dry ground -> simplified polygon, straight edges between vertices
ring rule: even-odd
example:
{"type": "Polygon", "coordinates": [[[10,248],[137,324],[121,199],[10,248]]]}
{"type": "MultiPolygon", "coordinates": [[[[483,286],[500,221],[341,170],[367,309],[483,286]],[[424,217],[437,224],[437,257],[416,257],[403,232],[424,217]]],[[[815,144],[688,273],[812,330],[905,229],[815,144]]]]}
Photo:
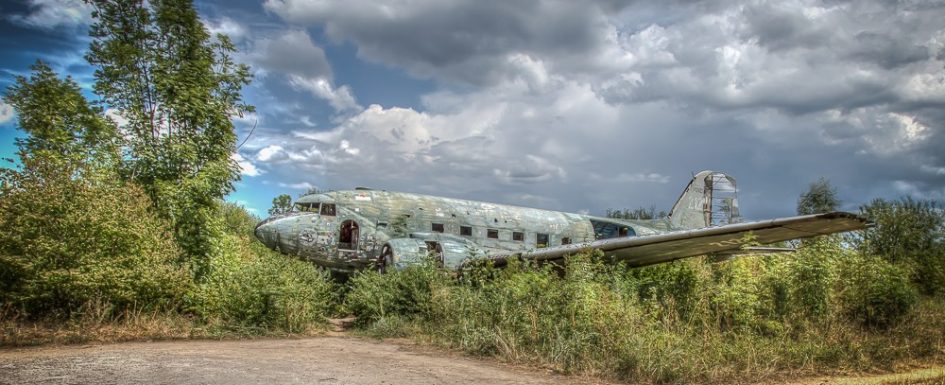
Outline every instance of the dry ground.
{"type": "MultiPolygon", "coordinates": [[[[218,341],[178,341],[126,343],[94,345],[52,346],[32,348],[0,349],[0,384],[219,384],[236,385],[259,384],[511,384],[607,383],[598,379],[564,376],[546,371],[510,366],[487,360],[478,360],[451,353],[419,347],[403,342],[377,341],[341,335],[298,339],[218,341]]],[[[902,374],[860,377],[830,377],[787,380],[781,383],[796,385],[872,384],[881,385],[920,385],[945,384],[945,367],[935,367],[902,374]]]]}

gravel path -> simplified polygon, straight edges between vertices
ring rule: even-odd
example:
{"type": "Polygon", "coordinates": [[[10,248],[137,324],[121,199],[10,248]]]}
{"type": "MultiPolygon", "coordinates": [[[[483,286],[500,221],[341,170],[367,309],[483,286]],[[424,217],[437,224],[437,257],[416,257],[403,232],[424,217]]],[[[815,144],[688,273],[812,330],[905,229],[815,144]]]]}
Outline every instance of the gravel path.
{"type": "Polygon", "coordinates": [[[317,337],[299,339],[223,341],[178,341],[47,347],[0,350],[0,384],[225,384],[229,385],[260,384],[530,384],[597,383],[592,379],[567,377],[547,372],[523,369],[436,351],[425,351],[419,347],[348,337],[317,337]]]}

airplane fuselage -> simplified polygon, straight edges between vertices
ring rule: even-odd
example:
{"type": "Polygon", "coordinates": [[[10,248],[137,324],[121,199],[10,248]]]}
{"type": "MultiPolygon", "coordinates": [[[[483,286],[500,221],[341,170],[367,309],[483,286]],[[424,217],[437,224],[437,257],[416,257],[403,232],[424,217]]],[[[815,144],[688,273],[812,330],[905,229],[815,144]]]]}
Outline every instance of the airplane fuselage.
{"type": "Polygon", "coordinates": [[[668,220],[638,221],[603,218],[580,214],[399,192],[359,189],[307,195],[298,199],[291,212],[270,218],[256,227],[256,237],[270,248],[309,260],[318,265],[340,272],[348,272],[371,267],[398,267],[431,254],[447,268],[457,269],[465,260],[479,258],[495,252],[517,252],[571,244],[580,244],[608,238],[653,235],[673,230],[668,220]]]}
{"type": "Polygon", "coordinates": [[[337,272],[350,272],[366,268],[397,269],[432,258],[448,269],[461,269],[467,261],[486,259],[499,266],[511,260],[556,261],[583,250],[597,249],[612,260],[632,266],[642,266],[702,255],[729,255],[749,250],[754,243],[769,244],[788,240],[865,229],[870,224],[855,214],[841,212],[825,213],[746,222],[740,220],[735,179],[724,173],[705,170],[694,175],[664,220],[625,220],[546,210],[415,194],[362,189],[307,195],[299,199],[290,213],[271,217],[257,225],[254,235],[269,248],[306,259],[337,272]]]}

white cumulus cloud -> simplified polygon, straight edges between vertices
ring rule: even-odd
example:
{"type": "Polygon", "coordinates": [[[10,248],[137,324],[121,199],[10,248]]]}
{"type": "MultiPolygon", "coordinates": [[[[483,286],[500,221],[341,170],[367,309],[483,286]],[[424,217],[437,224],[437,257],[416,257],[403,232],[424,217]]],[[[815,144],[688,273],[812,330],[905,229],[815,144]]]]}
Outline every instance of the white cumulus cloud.
{"type": "Polygon", "coordinates": [[[321,77],[309,78],[297,75],[289,75],[289,83],[295,88],[309,92],[314,96],[327,101],[337,112],[346,111],[359,110],[362,108],[357,102],[349,86],[333,87],[330,81],[321,77]]]}
{"type": "Polygon", "coordinates": [[[259,169],[250,161],[238,153],[231,154],[231,159],[237,163],[240,169],[241,174],[247,176],[253,177],[254,176],[258,176],[264,173],[264,171],[259,169]]]}
{"type": "Polygon", "coordinates": [[[4,124],[12,121],[15,115],[15,111],[12,106],[0,100],[0,124],[4,124]]]}
{"type": "Polygon", "coordinates": [[[92,6],[81,0],[28,0],[29,13],[22,15],[12,15],[6,16],[12,21],[19,24],[37,28],[49,30],[61,27],[76,27],[90,24],[91,19],[92,6]]]}

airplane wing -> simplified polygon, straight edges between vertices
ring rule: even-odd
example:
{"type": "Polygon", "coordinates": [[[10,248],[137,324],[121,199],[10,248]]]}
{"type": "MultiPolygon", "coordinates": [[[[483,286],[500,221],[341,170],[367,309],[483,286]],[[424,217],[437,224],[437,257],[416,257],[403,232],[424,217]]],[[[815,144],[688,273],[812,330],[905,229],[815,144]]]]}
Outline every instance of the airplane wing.
{"type": "Polygon", "coordinates": [[[601,249],[606,255],[634,266],[641,266],[671,261],[682,258],[740,249],[746,242],[745,234],[753,234],[756,242],[763,244],[808,237],[864,229],[869,226],[868,222],[862,217],[846,212],[829,213],[791,217],[690,230],[678,231],[655,235],[604,239],[582,244],[576,244],[545,248],[522,252],[490,254],[486,259],[501,265],[511,259],[518,259],[542,261],[555,260],[588,249],[601,249]]]}

